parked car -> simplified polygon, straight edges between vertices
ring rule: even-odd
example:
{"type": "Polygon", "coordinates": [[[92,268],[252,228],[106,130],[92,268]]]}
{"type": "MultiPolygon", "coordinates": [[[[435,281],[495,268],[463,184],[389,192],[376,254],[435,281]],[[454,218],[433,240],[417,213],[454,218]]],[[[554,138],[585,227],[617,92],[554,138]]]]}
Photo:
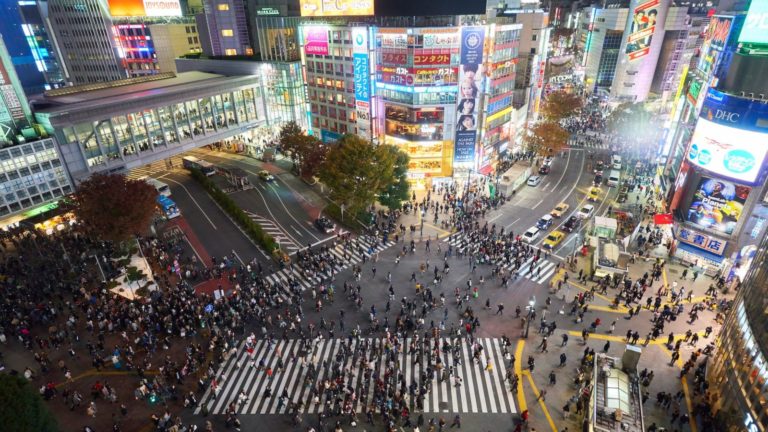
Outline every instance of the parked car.
{"type": "Polygon", "coordinates": [[[581,208],[577,214],[581,219],[587,219],[591,217],[594,211],[594,206],[590,204],[588,204],[581,208]]]}
{"type": "Polygon", "coordinates": [[[535,175],[528,178],[527,185],[530,186],[534,187],[539,185],[541,182],[542,178],[539,176],[538,176],[535,175]]]}
{"type": "Polygon", "coordinates": [[[322,216],[315,220],[315,226],[322,232],[327,234],[332,232],[336,229],[336,225],[327,218],[322,216]]]}
{"type": "Polygon", "coordinates": [[[550,215],[554,217],[561,218],[567,211],[570,207],[569,205],[563,202],[561,202],[551,211],[550,215]]]}
{"type": "Polygon", "coordinates": [[[560,231],[556,230],[548,235],[545,239],[543,243],[543,247],[551,250],[555,248],[565,238],[566,234],[560,231]]]}
{"type": "Polygon", "coordinates": [[[266,170],[262,170],[258,172],[258,174],[259,178],[264,181],[269,182],[274,181],[274,176],[267,171],[266,170]]]}
{"type": "Polygon", "coordinates": [[[540,231],[536,226],[530,228],[522,234],[522,241],[529,243],[531,243],[537,239],[539,237],[540,231]]]}
{"type": "Polygon", "coordinates": [[[536,227],[542,230],[545,230],[549,228],[553,223],[553,218],[550,214],[546,214],[539,219],[536,224],[536,227]]]}
{"type": "Polygon", "coordinates": [[[570,233],[579,228],[581,221],[576,215],[573,215],[569,217],[569,219],[562,225],[562,229],[570,233]]]}

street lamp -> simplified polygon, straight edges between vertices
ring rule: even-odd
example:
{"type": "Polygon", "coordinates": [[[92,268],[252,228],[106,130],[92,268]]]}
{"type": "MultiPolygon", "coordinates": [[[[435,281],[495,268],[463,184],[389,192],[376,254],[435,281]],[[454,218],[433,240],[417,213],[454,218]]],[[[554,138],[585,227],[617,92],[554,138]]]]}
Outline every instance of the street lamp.
{"type": "Polygon", "coordinates": [[[528,338],[530,324],[532,317],[534,309],[536,298],[535,300],[535,296],[532,296],[529,302],[528,313],[526,321],[526,325],[525,330],[523,337],[524,338],[528,338]]]}

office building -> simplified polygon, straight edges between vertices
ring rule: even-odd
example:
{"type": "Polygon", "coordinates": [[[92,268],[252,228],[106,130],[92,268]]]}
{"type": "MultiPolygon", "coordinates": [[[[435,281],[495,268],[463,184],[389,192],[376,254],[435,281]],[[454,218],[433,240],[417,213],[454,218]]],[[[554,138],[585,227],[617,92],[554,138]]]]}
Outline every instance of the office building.
{"type": "Polygon", "coordinates": [[[0,147],[6,146],[24,140],[20,135],[22,131],[26,131],[31,126],[31,111],[19,78],[13,66],[13,60],[4,43],[4,39],[0,36],[0,147]]]}
{"type": "Polygon", "coordinates": [[[60,64],[58,56],[58,50],[51,39],[45,24],[45,19],[41,12],[42,5],[30,0],[22,0],[18,3],[18,12],[21,18],[21,30],[29,48],[36,72],[26,67],[23,72],[18,68],[19,61],[15,60],[17,72],[22,72],[22,84],[27,94],[36,94],[48,89],[60,87],[66,84],[66,78],[60,64]],[[43,81],[43,88],[26,86],[26,80],[37,75],[42,73],[43,81]]]}
{"type": "Polygon", "coordinates": [[[254,54],[249,34],[244,0],[204,0],[204,12],[195,16],[203,53],[208,56],[223,56],[250,55],[254,54]]]}
{"type": "Polygon", "coordinates": [[[60,51],[60,56],[70,82],[77,85],[122,79],[127,76],[120,54],[120,49],[113,35],[112,21],[106,4],[100,0],[48,0],[46,14],[51,32],[60,51]]]}
{"type": "Polygon", "coordinates": [[[186,22],[184,23],[158,23],[149,25],[149,32],[151,35],[157,61],[157,69],[161,72],[176,72],[176,58],[186,54],[195,53],[200,53],[202,50],[195,22],[186,22]]]}

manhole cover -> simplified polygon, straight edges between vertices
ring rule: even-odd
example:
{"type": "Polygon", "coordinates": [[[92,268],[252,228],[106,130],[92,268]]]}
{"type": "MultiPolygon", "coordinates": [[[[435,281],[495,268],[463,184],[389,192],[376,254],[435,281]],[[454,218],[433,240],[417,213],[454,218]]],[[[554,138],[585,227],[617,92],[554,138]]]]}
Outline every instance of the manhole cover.
{"type": "Polygon", "coordinates": [[[442,410],[447,410],[448,408],[448,402],[440,402],[439,404],[439,408],[442,410]]]}
{"type": "Polygon", "coordinates": [[[671,267],[668,271],[673,274],[677,274],[680,272],[676,269],[671,269],[671,267]]]}

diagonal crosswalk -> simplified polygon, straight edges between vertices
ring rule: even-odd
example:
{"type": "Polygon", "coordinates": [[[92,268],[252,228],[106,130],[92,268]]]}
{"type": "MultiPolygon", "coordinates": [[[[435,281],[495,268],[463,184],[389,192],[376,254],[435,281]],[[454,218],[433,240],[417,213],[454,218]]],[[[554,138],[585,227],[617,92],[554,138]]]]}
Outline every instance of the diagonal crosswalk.
{"type": "Polygon", "coordinates": [[[331,277],[331,271],[335,274],[353,265],[361,263],[364,255],[369,258],[395,244],[394,241],[383,242],[370,236],[362,236],[351,239],[348,243],[340,242],[329,249],[329,253],[336,259],[336,264],[328,268],[329,273],[317,273],[311,274],[297,265],[285,268],[265,277],[270,283],[275,284],[281,296],[285,299],[291,297],[290,287],[297,287],[304,291],[324,282],[331,277]]]}
{"type": "MultiPolygon", "coordinates": [[[[506,368],[502,338],[476,338],[473,345],[466,338],[440,338],[440,347],[446,342],[457,347],[439,350],[440,363],[444,366],[443,371],[452,366],[452,376],[448,377],[433,366],[437,363],[436,356],[432,367],[427,365],[424,348],[419,344],[415,350],[410,349],[412,338],[405,338],[399,349],[393,349],[394,357],[388,359],[386,355],[370,356],[371,352],[384,346],[386,339],[317,339],[312,341],[286,339],[271,343],[260,339],[249,354],[244,344],[221,365],[217,373],[217,390],[208,389],[195,412],[199,415],[203,406],[212,414],[224,414],[232,402],[236,404],[238,414],[285,414],[288,409],[288,401],[302,405],[304,413],[311,414],[333,409],[334,401],[326,391],[318,395],[320,401],[313,401],[312,389],[327,380],[339,381],[333,370],[344,370],[343,388],[355,390],[354,410],[359,413],[363,411],[363,407],[372,403],[377,378],[386,377],[387,367],[393,367],[409,386],[412,381],[427,388],[423,401],[423,412],[431,413],[517,413],[514,396],[505,380],[506,368]],[[472,356],[479,346],[482,350],[478,360],[472,356]],[[266,368],[273,369],[271,375],[267,374],[266,368]],[[432,372],[433,378],[429,380],[427,372],[432,372]],[[284,393],[288,399],[279,400],[284,393]],[[264,365],[263,369],[258,366],[262,360],[264,365]]],[[[408,401],[414,408],[415,399],[408,401]]]]}
{"type": "Polygon", "coordinates": [[[280,246],[290,254],[292,254],[303,247],[292,237],[286,234],[284,230],[271,220],[257,214],[248,211],[244,211],[249,217],[260,225],[264,231],[271,235],[280,245],[280,246]]]}
{"type": "MultiPolygon", "coordinates": [[[[534,266],[534,258],[532,257],[522,263],[519,270],[517,271],[518,277],[523,277],[539,284],[544,284],[557,272],[557,263],[543,257],[543,252],[542,257],[534,266]]],[[[444,240],[457,249],[464,249],[470,244],[463,232],[453,234],[444,240]]],[[[503,263],[502,267],[511,272],[515,266],[510,263],[503,263]]],[[[497,261],[495,264],[499,264],[497,261]]]]}

